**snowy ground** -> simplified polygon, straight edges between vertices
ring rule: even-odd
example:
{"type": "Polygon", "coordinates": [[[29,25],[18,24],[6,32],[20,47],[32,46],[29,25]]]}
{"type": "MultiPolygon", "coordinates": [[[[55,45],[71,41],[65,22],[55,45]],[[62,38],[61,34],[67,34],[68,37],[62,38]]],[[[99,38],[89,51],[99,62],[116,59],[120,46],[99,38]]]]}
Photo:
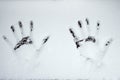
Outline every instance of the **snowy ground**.
{"type": "MultiPolygon", "coordinates": [[[[120,78],[120,35],[119,31],[120,21],[120,1],[116,0],[104,0],[106,1],[100,0],[90,0],[92,1],[84,0],[73,0],[54,0],[48,1],[50,0],[32,1],[18,1],[12,0],[14,1],[0,1],[0,79],[73,79],[77,79],[104,80],[119,80],[120,78]],[[113,38],[113,41],[108,50],[105,56],[102,61],[103,62],[102,66],[98,67],[92,63],[88,61],[87,61],[79,54],[83,51],[77,49],[72,37],[69,31],[69,27],[75,29],[76,33],[79,33],[79,28],[76,21],[80,20],[84,22],[85,18],[88,18],[91,26],[95,26],[98,20],[100,20],[101,26],[100,24],[100,29],[99,33],[100,39],[104,41],[104,39],[113,38]],[[31,20],[33,21],[34,25],[33,35],[34,43],[36,45],[25,45],[21,47],[15,52],[11,50],[11,49],[6,43],[1,36],[6,35],[12,42],[14,46],[16,42],[16,41],[10,29],[10,26],[13,25],[19,30],[18,21],[22,21],[23,22],[23,26],[25,30],[25,35],[29,35],[29,24],[31,20]],[[39,52],[36,52],[34,48],[39,48],[41,45],[42,41],[45,36],[50,36],[50,38],[45,45],[41,48],[39,52]],[[34,54],[38,54],[39,53],[38,57],[34,54]]],[[[89,49],[89,53],[92,53],[92,51],[96,51],[91,47],[87,49],[89,49]]],[[[20,31],[18,31],[18,34],[20,34],[20,31]]]]}

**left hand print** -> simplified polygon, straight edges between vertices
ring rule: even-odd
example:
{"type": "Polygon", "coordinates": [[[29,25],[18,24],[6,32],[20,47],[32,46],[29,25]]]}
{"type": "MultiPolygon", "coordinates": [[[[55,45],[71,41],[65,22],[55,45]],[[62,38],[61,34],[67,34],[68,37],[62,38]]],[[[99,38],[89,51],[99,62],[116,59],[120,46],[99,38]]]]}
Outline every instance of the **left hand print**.
{"type": "Polygon", "coordinates": [[[3,35],[3,38],[6,43],[11,47],[9,48],[13,48],[12,49],[15,54],[13,54],[18,56],[22,55],[22,57],[20,57],[24,60],[28,60],[27,61],[36,56],[36,55],[39,56],[38,54],[39,54],[42,48],[47,42],[50,37],[51,36],[47,36],[41,41],[43,41],[39,48],[37,48],[37,49],[33,46],[31,50],[31,47],[29,50],[29,46],[27,46],[28,48],[27,50],[25,47],[23,51],[25,52],[21,52],[19,53],[18,49],[22,50],[19,48],[21,48],[25,45],[33,45],[35,44],[33,40],[34,40],[33,37],[33,32],[34,30],[33,25],[33,21],[30,21],[30,30],[29,28],[30,32],[29,30],[29,35],[25,35],[24,28],[23,30],[23,25],[21,21],[18,21],[18,23],[20,31],[22,37],[20,40],[17,34],[17,31],[13,25],[9,28],[11,29],[14,36],[16,40],[16,42],[14,46],[13,43],[6,37],[8,36],[3,35]],[[30,53],[34,51],[30,51],[33,50],[36,52],[31,54],[33,55],[31,56],[30,57],[30,53]],[[18,53],[20,54],[17,54],[18,53]]]}

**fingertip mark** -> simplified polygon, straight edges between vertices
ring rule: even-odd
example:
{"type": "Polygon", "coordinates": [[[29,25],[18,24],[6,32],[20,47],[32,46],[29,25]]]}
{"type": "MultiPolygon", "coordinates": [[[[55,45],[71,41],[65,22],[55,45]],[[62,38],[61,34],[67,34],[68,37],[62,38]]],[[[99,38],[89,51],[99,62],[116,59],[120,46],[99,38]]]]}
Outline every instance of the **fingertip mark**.
{"type": "Polygon", "coordinates": [[[111,39],[108,41],[107,42],[105,45],[106,46],[110,45],[110,43],[114,40],[112,39],[111,39]]]}
{"type": "Polygon", "coordinates": [[[74,33],[73,32],[71,28],[69,29],[70,33],[74,33]]]}
{"type": "Polygon", "coordinates": [[[12,32],[15,32],[14,26],[12,24],[11,28],[12,32]]]}
{"type": "Polygon", "coordinates": [[[47,36],[44,40],[43,38],[43,44],[47,42],[50,37],[51,36],[47,36]]]}
{"type": "Polygon", "coordinates": [[[99,30],[100,26],[99,28],[100,24],[98,21],[97,26],[97,30],[99,30]]]}
{"type": "Polygon", "coordinates": [[[81,29],[82,27],[82,25],[80,21],[78,21],[78,24],[81,29]]]}
{"type": "Polygon", "coordinates": [[[20,28],[22,28],[22,22],[20,20],[18,23],[20,28]]]}
{"type": "Polygon", "coordinates": [[[71,27],[69,30],[73,37],[75,38],[76,37],[71,27]]]}
{"type": "Polygon", "coordinates": [[[31,27],[30,28],[32,32],[33,30],[33,21],[30,21],[30,25],[31,27]]]}
{"type": "Polygon", "coordinates": [[[31,25],[33,25],[33,21],[31,19],[30,24],[31,25]]]}
{"type": "Polygon", "coordinates": [[[98,21],[97,26],[100,26],[100,23],[98,21]]]}
{"type": "Polygon", "coordinates": [[[89,20],[86,18],[85,20],[87,24],[88,26],[89,24],[89,20]]]}

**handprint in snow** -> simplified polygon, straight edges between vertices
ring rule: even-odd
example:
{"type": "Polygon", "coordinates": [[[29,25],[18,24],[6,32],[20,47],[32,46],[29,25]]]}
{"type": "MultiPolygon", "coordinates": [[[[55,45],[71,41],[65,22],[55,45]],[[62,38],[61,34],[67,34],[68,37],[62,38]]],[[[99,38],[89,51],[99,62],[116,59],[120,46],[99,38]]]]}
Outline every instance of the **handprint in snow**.
{"type": "Polygon", "coordinates": [[[70,27],[69,31],[72,35],[72,36],[74,39],[75,44],[77,49],[80,50],[80,55],[86,59],[87,61],[91,61],[91,62],[96,64],[97,65],[101,65],[101,62],[106,53],[107,50],[109,46],[113,40],[112,38],[108,39],[101,47],[100,39],[97,37],[100,35],[98,35],[100,27],[100,23],[98,21],[96,25],[95,35],[94,35],[90,32],[92,32],[89,21],[86,17],[85,21],[85,25],[84,27],[81,21],[78,21],[78,25],[81,32],[81,36],[80,37],[76,36],[76,35],[73,29],[71,28],[70,27]]]}
{"type": "MultiPolygon", "coordinates": [[[[13,44],[4,34],[3,37],[4,41],[12,48],[15,53],[17,53],[17,50],[23,46],[26,45],[34,45],[33,36],[33,29],[34,31],[33,25],[33,21],[30,21],[30,29],[29,34],[30,35],[26,36],[24,31],[22,22],[20,20],[18,23],[22,38],[20,40],[18,37],[17,32],[14,26],[12,25],[10,28],[12,31],[15,38],[17,42],[14,46],[13,44]]],[[[48,36],[44,38],[42,43],[38,49],[37,49],[34,47],[33,47],[37,53],[38,52],[41,50],[42,46],[44,46],[47,42],[49,38],[49,36],[48,36]]],[[[32,49],[28,49],[29,51],[32,49]]],[[[35,55],[35,53],[32,54],[35,55]]],[[[22,53],[24,52],[20,52],[22,53]]],[[[24,50],[25,52],[25,49],[24,50]]],[[[32,51],[31,50],[31,52],[32,52],[32,51]]],[[[23,55],[24,55],[25,54],[23,54],[23,55]]],[[[27,56],[28,56],[28,55],[27,54],[27,56]]]]}

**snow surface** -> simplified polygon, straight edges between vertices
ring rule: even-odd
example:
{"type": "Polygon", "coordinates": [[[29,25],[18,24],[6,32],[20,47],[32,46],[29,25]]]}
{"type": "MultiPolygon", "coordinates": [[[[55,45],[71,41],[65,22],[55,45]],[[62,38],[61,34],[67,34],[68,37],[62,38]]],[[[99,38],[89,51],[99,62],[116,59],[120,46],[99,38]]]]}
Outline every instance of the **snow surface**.
{"type": "MultiPolygon", "coordinates": [[[[106,1],[100,0],[90,0],[92,1],[84,0],[74,0],[76,1],[70,0],[58,0],[47,1],[49,0],[42,1],[44,0],[38,1],[16,1],[12,0],[14,1],[0,1],[0,37],[1,35],[0,42],[0,79],[55,79],[79,79],[102,80],[118,80],[120,77],[120,42],[120,32],[119,34],[120,25],[119,20],[120,22],[120,1],[114,0],[109,0],[111,1],[105,0],[106,1]],[[114,40],[110,46],[105,56],[102,61],[103,63],[102,67],[97,67],[93,64],[91,62],[87,61],[82,57],[80,55],[81,51],[77,50],[72,37],[70,33],[69,32],[69,28],[74,28],[76,32],[79,36],[80,34],[79,28],[76,21],[80,20],[84,22],[85,17],[87,17],[88,18],[91,24],[91,26],[95,26],[98,19],[99,20],[100,20],[101,25],[99,34],[100,38],[103,42],[107,39],[112,37],[114,40]],[[4,35],[6,35],[13,44],[14,46],[16,43],[16,41],[10,29],[10,25],[15,25],[16,28],[18,28],[18,24],[17,24],[19,20],[22,21],[25,29],[26,35],[30,34],[29,33],[29,24],[30,20],[33,20],[34,24],[34,28],[33,35],[35,45],[27,45],[23,46],[15,52],[12,51],[10,47],[6,44],[2,37],[4,35]],[[47,43],[43,46],[39,53],[38,53],[33,49],[40,47],[43,37],[50,35],[50,38],[47,43]],[[36,57],[35,54],[40,54],[36,57]]],[[[89,51],[91,54],[93,50],[97,50],[92,48],[90,49],[89,47],[89,51]]],[[[19,30],[17,34],[20,34],[19,30]]],[[[20,39],[20,35],[18,35],[19,37],[20,39]]]]}

